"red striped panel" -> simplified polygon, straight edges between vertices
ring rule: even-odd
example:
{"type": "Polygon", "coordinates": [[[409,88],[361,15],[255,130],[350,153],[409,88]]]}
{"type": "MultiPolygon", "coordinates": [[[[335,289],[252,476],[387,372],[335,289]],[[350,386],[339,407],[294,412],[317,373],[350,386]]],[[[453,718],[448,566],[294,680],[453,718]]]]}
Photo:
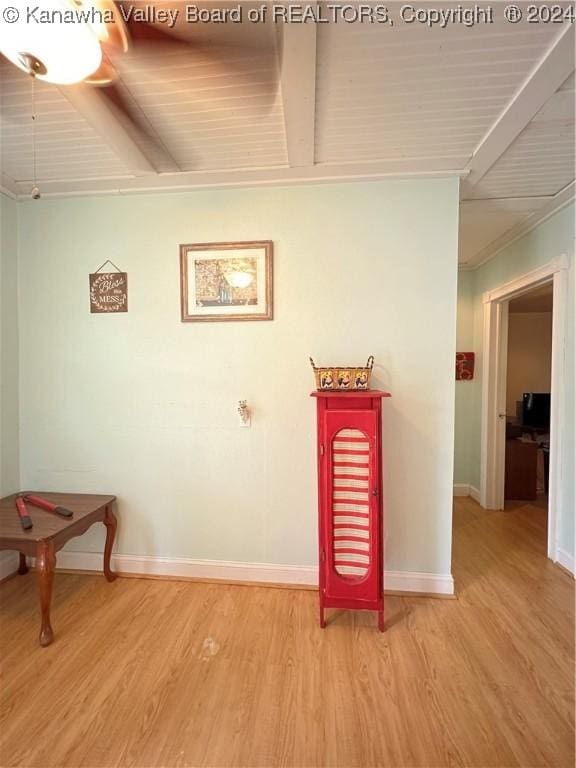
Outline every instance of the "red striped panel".
{"type": "Polygon", "coordinates": [[[333,467],[332,492],[333,548],[334,567],[338,574],[351,578],[363,578],[367,573],[370,566],[369,516],[369,447],[368,438],[358,429],[342,429],[335,435],[332,445],[332,463],[333,467]]]}

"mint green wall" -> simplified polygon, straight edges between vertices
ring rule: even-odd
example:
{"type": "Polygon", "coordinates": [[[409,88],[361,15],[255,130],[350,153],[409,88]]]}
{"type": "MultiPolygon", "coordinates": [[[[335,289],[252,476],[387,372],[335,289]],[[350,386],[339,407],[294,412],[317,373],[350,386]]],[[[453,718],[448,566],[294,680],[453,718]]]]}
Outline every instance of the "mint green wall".
{"type": "MultiPolygon", "coordinates": [[[[457,267],[458,179],[431,179],[51,200],[21,203],[20,291],[21,295],[21,461],[23,485],[36,488],[117,493],[120,513],[119,553],[303,565],[317,561],[315,412],[308,355],[320,362],[363,362],[371,353],[376,356],[375,384],[393,392],[384,409],[387,570],[450,573],[453,466],[454,370],[457,267]],[[275,245],[275,318],[274,322],[180,323],[178,244],[270,238],[275,245]],[[112,316],[89,314],[88,275],[108,257],[129,273],[129,313],[112,316]],[[253,409],[253,428],[239,429],[236,409],[239,398],[246,398],[253,409]]],[[[102,534],[94,529],[72,544],[78,550],[102,550],[102,534]]]]}
{"type": "Polygon", "coordinates": [[[0,496],[19,490],[19,440],[18,417],[18,341],[17,274],[18,220],[17,203],[0,192],[0,496]]]}
{"type": "Polygon", "coordinates": [[[473,272],[459,272],[458,326],[463,334],[473,333],[473,348],[477,356],[477,375],[473,385],[467,393],[467,402],[456,409],[456,453],[461,453],[461,460],[456,459],[457,481],[467,482],[478,489],[480,482],[480,447],[482,336],[483,315],[482,294],[536,268],[565,253],[570,259],[569,288],[567,322],[566,371],[565,391],[568,410],[563,442],[564,460],[562,470],[563,515],[559,527],[559,544],[564,551],[574,555],[574,528],[575,506],[574,482],[575,466],[574,456],[575,344],[574,320],[575,290],[574,258],[575,248],[575,210],[573,202],[523,237],[506,248],[493,259],[473,272]],[[472,314],[468,305],[472,293],[472,314]],[[466,470],[466,459],[470,462],[466,470]]]}

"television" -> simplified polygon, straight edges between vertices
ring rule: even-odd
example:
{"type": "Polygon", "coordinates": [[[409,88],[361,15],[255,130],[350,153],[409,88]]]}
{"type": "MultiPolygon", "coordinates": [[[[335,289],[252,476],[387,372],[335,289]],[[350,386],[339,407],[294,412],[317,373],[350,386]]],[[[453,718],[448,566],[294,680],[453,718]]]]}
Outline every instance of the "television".
{"type": "Polygon", "coordinates": [[[550,407],[551,397],[550,393],[524,393],[522,404],[522,426],[543,429],[549,429],[550,421],[550,407]]]}

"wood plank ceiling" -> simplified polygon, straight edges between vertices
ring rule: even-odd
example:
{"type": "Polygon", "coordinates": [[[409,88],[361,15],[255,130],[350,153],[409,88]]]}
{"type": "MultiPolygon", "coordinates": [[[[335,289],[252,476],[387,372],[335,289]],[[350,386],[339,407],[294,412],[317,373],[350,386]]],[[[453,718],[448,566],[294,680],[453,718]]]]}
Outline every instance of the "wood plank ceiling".
{"type": "Polygon", "coordinates": [[[402,157],[419,159],[442,158],[448,168],[463,168],[477,145],[498,117],[551,41],[554,31],[541,26],[519,29],[502,21],[487,30],[483,27],[449,29],[448,37],[445,30],[406,26],[388,31],[376,26],[353,26],[333,25],[319,28],[316,127],[316,155],[318,163],[402,157]]]}
{"type": "MultiPolygon", "coordinates": [[[[102,94],[96,89],[36,83],[36,175],[44,195],[322,180],[461,173],[462,179],[460,263],[472,266],[485,258],[506,232],[571,197],[574,181],[574,28],[568,23],[509,23],[497,12],[492,24],[434,26],[400,23],[399,4],[390,4],[394,25],[352,23],[232,25],[190,24],[181,16],[171,33],[190,46],[137,45],[112,61],[119,75],[118,92],[139,127],[108,108],[107,122],[101,122],[102,94]],[[120,138],[114,142],[108,126],[117,124],[120,138]],[[122,150],[132,142],[135,149],[130,157],[122,150]]],[[[5,60],[0,63],[0,154],[3,187],[13,194],[28,196],[34,173],[30,79],[5,60]]],[[[174,3],[153,3],[157,7],[178,6],[174,3]]]]}

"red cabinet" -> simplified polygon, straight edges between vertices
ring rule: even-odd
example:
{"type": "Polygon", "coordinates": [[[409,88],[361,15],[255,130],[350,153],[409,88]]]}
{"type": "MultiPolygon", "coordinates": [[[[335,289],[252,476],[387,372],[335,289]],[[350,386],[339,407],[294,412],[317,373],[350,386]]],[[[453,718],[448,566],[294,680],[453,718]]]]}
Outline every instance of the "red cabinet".
{"type": "Polygon", "coordinates": [[[384,630],[383,599],[383,533],[381,415],[382,398],[389,397],[388,393],[370,390],[357,392],[312,392],[317,401],[318,473],[320,625],[325,626],[325,608],[361,609],[379,611],[379,630],[384,630]]]}

